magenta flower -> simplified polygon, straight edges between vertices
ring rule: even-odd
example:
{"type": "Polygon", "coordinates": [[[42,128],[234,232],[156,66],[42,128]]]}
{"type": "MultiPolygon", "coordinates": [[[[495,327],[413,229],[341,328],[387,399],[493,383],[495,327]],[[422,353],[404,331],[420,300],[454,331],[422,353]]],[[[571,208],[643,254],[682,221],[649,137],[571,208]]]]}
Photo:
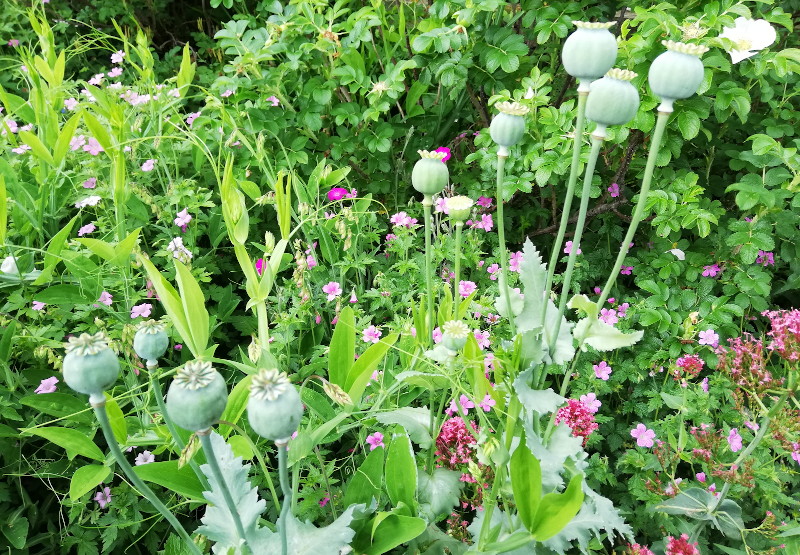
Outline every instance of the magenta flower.
{"type": "MultiPolygon", "coordinates": [[[[565,245],[565,247],[563,251],[565,254],[571,254],[573,243],[572,241],[567,241],[565,245]]],[[[582,251],[578,245],[577,252],[577,254],[582,254],[582,251]]]]}
{"type": "Polygon", "coordinates": [[[582,404],[593,414],[598,411],[602,404],[597,398],[595,393],[591,392],[581,396],[579,399],[582,404]]]}
{"type": "Polygon", "coordinates": [[[446,154],[444,158],[440,161],[444,162],[447,162],[451,157],[451,150],[447,147],[440,147],[435,150],[435,152],[441,152],[446,154]]]}
{"type": "Polygon", "coordinates": [[[42,380],[39,385],[35,390],[35,394],[39,394],[52,393],[57,391],[56,385],[60,381],[54,376],[49,378],[42,380]]]}
{"type": "Polygon", "coordinates": [[[110,487],[106,487],[101,491],[97,492],[93,499],[99,504],[101,509],[103,509],[111,502],[112,496],[110,491],[110,487]]]}
{"type": "Polygon", "coordinates": [[[36,311],[40,311],[43,310],[46,305],[46,303],[34,300],[32,303],[32,309],[36,311]]]}
{"type": "Polygon", "coordinates": [[[264,100],[271,103],[273,107],[276,107],[280,105],[280,101],[277,97],[273,96],[268,97],[264,100]]]}
{"type": "Polygon", "coordinates": [[[467,220],[466,224],[472,229],[482,229],[488,232],[492,230],[494,226],[494,223],[491,214],[483,214],[480,221],[474,220],[467,220]]]}
{"type": "Polygon", "coordinates": [[[477,201],[476,204],[484,208],[489,208],[491,207],[493,202],[493,198],[482,196],[480,196],[477,201]]]}
{"type": "Polygon", "coordinates": [[[717,347],[719,342],[719,336],[714,330],[710,329],[708,330],[704,330],[699,333],[699,345],[707,345],[713,347],[717,347]]]}
{"type": "Polygon", "coordinates": [[[707,480],[706,475],[704,472],[699,472],[696,474],[696,478],[699,482],[703,483],[707,480]]]}
{"type": "Polygon", "coordinates": [[[732,428],[729,433],[727,440],[729,444],[731,451],[735,453],[741,450],[743,446],[743,441],[741,436],[738,432],[738,428],[732,428]]]}
{"type": "Polygon", "coordinates": [[[339,283],[332,281],[322,287],[323,293],[327,294],[327,300],[330,301],[341,295],[343,291],[339,283]]]}
{"type": "Polygon", "coordinates": [[[620,270],[620,274],[625,275],[631,275],[633,271],[634,267],[632,266],[622,266],[620,270]]]}
{"type": "Polygon", "coordinates": [[[607,324],[612,325],[618,322],[617,310],[612,309],[602,308],[600,312],[599,320],[607,324]]]}
{"type": "Polygon", "coordinates": [[[771,252],[760,250],[758,256],[755,262],[756,264],[760,264],[764,266],[775,266],[774,254],[771,252]]]}
{"type": "Polygon", "coordinates": [[[263,271],[264,263],[265,263],[263,258],[259,258],[256,262],[255,264],[255,268],[257,272],[258,275],[261,276],[263,271]]]}
{"type": "Polygon", "coordinates": [[[639,423],[636,428],[631,430],[630,435],[637,440],[637,446],[650,448],[654,445],[655,433],[653,430],[649,429],[643,424],[639,423]]]}
{"type": "Polygon", "coordinates": [[[9,46],[14,47],[18,47],[20,43],[21,42],[17,39],[10,39],[7,44],[9,46]]]}
{"type": "Polygon", "coordinates": [[[142,164],[141,169],[144,172],[149,172],[153,170],[155,166],[156,160],[154,159],[148,159],[142,164]]]}
{"type": "Polygon", "coordinates": [[[330,500],[331,499],[327,496],[326,496],[318,502],[320,507],[325,507],[328,503],[330,500]]]}
{"type": "Polygon", "coordinates": [[[406,212],[402,211],[397,213],[390,217],[390,223],[398,227],[404,227],[411,228],[419,220],[409,217],[406,212]]]}
{"type": "Polygon", "coordinates": [[[385,447],[383,441],[384,437],[382,433],[376,432],[366,437],[366,441],[370,447],[370,451],[372,451],[378,447],[385,447]]]}
{"type": "Polygon", "coordinates": [[[608,365],[606,361],[601,361],[599,364],[593,365],[593,369],[597,378],[606,381],[609,379],[612,372],[612,368],[608,365]]]}
{"type": "Polygon", "coordinates": [[[619,197],[620,192],[618,183],[612,183],[607,189],[610,194],[610,196],[614,198],[619,197]]]}
{"type": "Polygon", "coordinates": [[[187,225],[191,222],[193,218],[188,212],[188,208],[184,208],[182,211],[178,212],[174,221],[174,225],[181,227],[185,233],[187,225]]]}
{"type": "Polygon", "coordinates": [[[135,461],[135,466],[138,466],[151,463],[155,461],[154,455],[148,450],[146,450],[136,456],[135,461]]]}
{"type": "Polygon", "coordinates": [[[459,283],[459,294],[463,297],[468,297],[477,289],[477,285],[471,281],[461,280],[459,283]]]}
{"type": "Polygon", "coordinates": [[[484,398],[478,406],[486,412],[490,412],[491,408],[496,405],[496,401],[492,398],[490,394],[487,393],[484,398]]]}
{"type": "Polygon", "coordinates": [[[175,344],[173,348],[177,351],[181,351],[183,347],[182,344],[178,344],[180,343],[176,344],[175,344]]]}
{"type": "Polygon", "coordinates": [[[715,264],[703,266],[702,276],[707,277],[716,277],[722,271],[718,264],[714,263],[715,264]]]}
{"type": "Polygon", "coordinates": [[[336,201],[340,200],[344,198],[348,195],[348,190],[344,188],[339,187],[335,187],[330,190],[327,194],[328,199],[331,201],[336,201]]]}
{"type": "Polygon", "coordinates": [[[131,310],[131,318],[144,317],[149,317],[151,313],[152,309],[152,305],[148,303],[144,303],[139,305],[134,306],[131,310]]]}
{"type": "Polygon", "coordinates": [[[365,342],[378,343],[382,334],[382,333],[376,326],[372,325],[362,331],[362,340],[365,342]]]}

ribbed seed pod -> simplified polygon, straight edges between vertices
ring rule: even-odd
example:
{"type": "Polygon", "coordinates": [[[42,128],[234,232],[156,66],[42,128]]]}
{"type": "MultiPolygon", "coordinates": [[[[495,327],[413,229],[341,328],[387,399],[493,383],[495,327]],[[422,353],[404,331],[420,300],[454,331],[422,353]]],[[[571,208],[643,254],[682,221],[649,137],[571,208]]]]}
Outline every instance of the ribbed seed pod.
{"type": "Polygon", "coordinates": [[[139,357],[146,361],[149,366],[153,366],[157,364],[157,360],[166,352],[169,344],[169,340],[163,323],[151,319],[142,323],[135,334],[133,344],[134,350],[139,357]]]}
{"type": "Polygon", "coordinates": [[[192,431],[203,431],[218,423],[227,403],[228,394],[227,387],[223,378],[212,366],[208,361],[192,361],[185,364],[177,373],[169,389],[167,396],[167,411],[170,418],[180,427],[192,431]]]}
{"type": "Polygon", "coordinates": [[[253,378],[250,388],[250,395],[247,408],[249,421],[254,431],[262,437],[278,442],[287,441],[299,427],[303,411],[303,406],[296,388],[290,383],[285,372],[280,372],[274,369],[261,369],[253,378]]]}
{"type": "Polygon", "coordinates": [[[447,153],[441,152],[420,150],[418,152],[421,157],[416,163],[412,171],[412,185],[416,190],[425,195],[434,195],[440,193],[447,185],[449,181],[449,171],[446,164],[442,161],[447,153]]]}
{"type": "Polygon", "coordinates": [[[628,122],[636,115],[639,105],[639,94],[630,81],[638,75],[631,71],[616,68],[611,70],[601,79],[595,81],[591,84],[586,106],[586,117],[597,123],[597,128],[593,135],[600,137],[605,137],[605,127],[612,125],[622,125],[628,122]]]}
{"type": "Polygon", "coordinates": [[[117,355],[109,348],[107,339],[101,331],[93,335],[84,333],[77,337],[70,338],[66,346],[66,354],[63,361],[63,372],[64,380],[68,386],[77,392],[94,396],[99,396],[107,389],[112,386],[118,377],[120,367],[117,355]]]}
{"type": "Polygon", "coordinates": [[[708,47],[671,41],[661,41],[668,50],[656,58],[650,67],[648,77],[650,86],[654,94],[660,98],[662,102],[658,109],[663,112],[673,112],[673,101],[687,98],[696,93],[704,77],[704,66],[699,56],[708,51],[708,47]]]}
{"type": "Polygon", "coordinates": [[[588,86],[590,82],[600,78],[612,68],[616,61],[618,49],[616,39],[609,29],[614,26],[614,22],[605,23],[572,21],[577,28],[567,39],[562,50],[562,59],[565,70],[581,82],[583,86],[588,86]]]}
{"type": "Polygon", "coordinates": [[[505,149],[507,154],[507,149],[514,145],[522,139],[525,129],[525,122],[524,117],[529,111],[528,107],[516,102],[501,102],[496,105],[499,112],[493,119],[490,125],[490,135],[494,142],[505,149]]]}

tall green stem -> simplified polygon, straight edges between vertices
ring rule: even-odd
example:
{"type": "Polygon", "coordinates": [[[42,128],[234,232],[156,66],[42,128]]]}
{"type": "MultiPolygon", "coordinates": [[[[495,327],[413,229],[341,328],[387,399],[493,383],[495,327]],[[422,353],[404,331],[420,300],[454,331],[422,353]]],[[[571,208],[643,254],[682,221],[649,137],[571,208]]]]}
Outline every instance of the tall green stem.
{"type": "Polygon", "coordinates": [[[496,196],[497,202],[497,222],[499,243],[500,259],[500,271],[499,282],[501,293],[504,297],[512,334],[512,337],[516,335],[516,329],[514,321],[514,315],[511,308],[511,304],[510,287],[507,280],[508,263],[508,254],[506,249],[504,219],[504,201],[502,187],[504,179],[504,175],[505,163],[508,156],[508,150],[504,147],[500,147],[506,152],[498,151],[496,196]]]}
{"type": "Polygon", "coordinates": [[[453,312],[453,319],[458,319],[459,297],[460,269],[461,241],[463,224],[462,220],[455,223],[456,227],[455,242],[454,254],[455,262],[454,290],[453,297],[454,301],[453,312]]]}
{"type": "MultiPolygon", "coordinates": [[[[268,315],[266,306],[266,302],[262,301],[256,305],[256,311],[258,328],[259,348],[264,352],[269,353],[269,338],[268,315]]],[[[269,263],[265,261],[265,266],[269,263]]]]}
{"type": "Polygon", "coordinates": [[[641,221],[650,187],[655,166],[666,125],[671,113],[659,111],[655,129],[653,134],[640,193],[629,227],[621,246],[614,266],[598,301],[598,309],[602,307],[608,297],[622,266],[638,226],[641,221]]]}
{"type": "Polygon", "coordinates": [[[288,555],[287,521],[290,515],[290,509],[292,502],[292,490],[290,485],[287,460],[288,446],[288,442],[276,442],[278,453],[280,485],[284,495],[284,499],[281,507],[279,531],[281,539],[282,551],[282,555],[288,555]]]}
{"type": "Polygon", "coordinates": [[[434,306],[433,274],[432,247],[432,205],[433,203],[431,195],[425,195],[422,202],[424,211],[425,227],[425,252],[426,274],[427,296],[427,316],[426,320],[428,328],[425,339],[426,345],[430,344],[432,340],[432,334],[435,327],[434,306]]]}
{"type": "Polygon", "coordinates": [[[576,122],[574,131],[573,150],[572,159],[566,194],[562,210],[562,214],[558,231],[554,244],[547,270],[547,278],[543,294],[544,298],[541,322],[546,322],[547,300],[551,291],[555,267],[559,257],[570,215],[570,211],[578,176],[580,164],[580,157],[583,141],[583,134],[585,115],[585,108],[588,95],[588,91],[579,91],[576,122]]]}
{"type": "Polygon", "coordinates": [[[110,450],[120,467],[128,478],[139,491],[158,511],[172,526],[179,535],[186,543],[188,548],[196,555],[201,555],[201,552],[192,539],[171,511],[165,506],[148,486],[139,478],[125,458],[114,436],[105,407],[105,399],[102,394],[98,397],[90,396],[90,403],[94,410],[110,450]]]}
{"type": "Polygon", "coordinates": [[[198,432],[202,447],[206,455],[207,462],[221,490],[226,504],[231,515],[238,534],[243,543],[240,543],[243,555],[248,555],[250,552],[244,530],[236,504],[233,499],[228,488],[225,478],[218,464],[210,438],[211,428],[198,432]]]}
{"type": "MultiPolygon", "coordinates": [[[[581,195],[581,201],[571,248],[566,269],[563,280],[558,310],[559,310],[554,329],[547,341],[550,346],[550,355],[554,353],[563,315],[566,309],[567,300],[570,294],[571,279],[578,253],[585,223],[592,181],[597,160],[604,138],[593,134],[590,155],[587,163],[581,195]]],[[[544,330],[548,332],[545,325],[544,330]]]]}

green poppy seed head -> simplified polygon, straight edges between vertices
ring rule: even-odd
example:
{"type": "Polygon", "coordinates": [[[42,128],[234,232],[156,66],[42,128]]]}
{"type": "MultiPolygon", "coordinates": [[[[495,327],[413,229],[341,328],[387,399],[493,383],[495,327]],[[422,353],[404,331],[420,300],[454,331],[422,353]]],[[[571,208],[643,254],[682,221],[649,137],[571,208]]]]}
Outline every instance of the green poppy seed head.
{"type": "Polygon", "coordinates": [[[576,21],[571,22],[579,29],[609,29],[617,24],[615,22],[592,22],[576,21]]]}
{"type": "Polygon", "coordinates": [[[165,326],[162,322],[152,319],[150,319],[140,324],[136,332],[141,332],[150,335],[155,335],[165,331],[165,326]]]}
{"type": "Polygon", "coordinates": [[[667,49],[667,50],[700,57],[703,54],[709,50],[709,48],[703,45],[691,44],[668,40],[661,42],[667,49]]]}
{"type": "Polygon", "coordinates": [[[288,390],[290,383],[286,372],[279,372],[276,368],[271,369],[261,369],[253,378],[250,386],[251,398],[261,400],[274,401],[288,390]]]}
{"type": "Polygon", "coordinates": [[[606,77],[619,80],[626,81],[630,81],[634,79],[638,74],[632,71],[618,68],[613,68],[606,73],[606,77]]]}
{"type": "Polygon", "coordinates": [[[524,116],[531,110],[527,107],[517,102],[501,102],[496,104],[496,108],[502,113],[518,116],[524,116]]]}
{"type": "Polygon", "coordinates": [[[184,389],[195,390],[207,387],[213,380],[216,373],[210,362],[204,361],[190,361],[177,371],[174,382],[184,389]]]}
{"type": "Polygon", "coordinates": [[[67,354],[73,353],[78,356],[83,356],[94,355],[108,348],[108,339],[103,332],[98,332],[93,335],[87,333],[83,333],[79,336],[69,338],[68,343],[65,345],[67,354]]]}
{"type": "Polygon", "coordinates": [[[419,154],[421,158],[432,159],[442,161],[447,155],[447,153],[434,151],[418,150],[418,154],[419,154]]]}

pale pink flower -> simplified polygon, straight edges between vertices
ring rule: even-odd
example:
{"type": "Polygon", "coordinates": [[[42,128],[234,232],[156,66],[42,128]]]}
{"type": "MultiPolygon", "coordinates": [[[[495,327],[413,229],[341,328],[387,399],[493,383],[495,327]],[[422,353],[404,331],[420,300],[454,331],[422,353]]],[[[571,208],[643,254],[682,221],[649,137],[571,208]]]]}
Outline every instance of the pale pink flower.
{"type": "Polygon", "coordinates": [[[138,466],[146,464],[153,463],[155,460],[154,456],[148,449],[137,455],[135,459],[135,466],[138,466]]]}
{"type": "Polygon", "coordinates": [[[111,494],[110,487],[106,487],[102,490],[97,492],[93,499],[98,503],[101,509],[105,508],[107,504],[111,503],[112,496],[111,494]]]}
{"type": "Polygon", "coordinates": [[[79,103],[79,101],[73,97],[70,98],[65,100],[64,103],[64,107],[70,111],[75,110],[79,103]]]}
{"type": "Polygon", "coordinates": [[[87,189],[93,189],[96,187],[97,177],[93,177],[86,180],[82,183],[82,186],[87,189]]]}
{"type": "Polygon", "coordinates": [[[142,164],[141,169],[142,171],[147,172],[151,171],[154,169],[156,161],[155,159],[148,159],[142,164]]]}
{"type": "Polygon", "coordinates": [[[107,306],[111,305],[113,301],[113,296],[109,293],[107,291],[103,291],[100,295],[97,302],[101,303],[107,306]]]}
{"type": "Polygon", "coordinates": [[[273,96],[268,97],[264,100],[271,103],[273,107],[276,107],[280,105],[280,101],[277,97],[273,96]]]}
{"type": "Polygon", "coordinates": [[[144,318],[151,316],[152,304],[145,303],[138,305],[132,307],[131,312],[131,318],[143,317],[144,318]]]}
{"type": "Polygon", "coordinates": [[[743,446],[743,442],[742,437],[738,432],[738,428],[732,428],[727,436],[727,440],[729,444],[731,451],[735,453],[741,450],[743,446]]]}
{"type": "Polygon", "coordinates": [[[80,149],[86,145],[86,137],[83,135],[75,135],[70,141],[70,149],[73,151],[80,149]]]}
{"type": "Polygon", "coordinates": [[[699,333],[699,345],[707,345],[713,347],[717,347],[719,342],[719,336],[714,330],[710,329],[708,330],[704,330],[699,333]]]}
{"type": "Polygon", "coordinates": [[[696,474],[696,478],[699,482],[703,483],[707,480],[706,475],[704,472],[699,472],[696,474]]]}
{"type": "Polygon", "coordinates": [[[579,399],[581,403],[589,409],[593,414],[597,413],[602,404],[597,398],[595,393],[591,392],[581,396],[579,399]]]}
{"type": "Polygon", "coordinates": [[[181,227],[185,232],[186,226],[190,223],[193,218],[188,212],[188,208],[184,208],[182,211],[178,212],[174,221],[174,225],[181,227]]]}
{"type": "Polygon", "coordinates": [[[102,83],[104,76],[103,72],[98,74],[95,74],[87,83],[94,86],[98,86],[102,83]]]}
{"type": "Polygon", "coordinates": [[[365,342],[378,343],[382,334],[382,333],[376,326],[372,325],[362,331],[362,340],[365,342]]]}
{"type": "Polygon", "coordinates": [[[630,433],[633,438],[637,439],[637,446],[651,448],[654,444],[655,434],[654,430],[648,429],[643,423],[639,423],[630,433]]]}
{"type": "Polygon", "coordinates": [[[484,398],[478,406],[486,412],[488,412],[496,405],[496,401],[491,397],[491,395],[487,393],[484,398]]]}
{"type": "Polygon", "coordinates": [[[189,114],[186,118],[186,122],[189,127],[193,127],[193,123],[201,114],[200,110],[199,112],[194,112],[189,114]]]}
{"type": "Polygon", "coordinates": [[[57,377],[54,376],[49,378],[41,380],[39,386],[33,391],[37,394],[41,394],[52,393],[57,391],[56,384],[60,382],[57,377]]]}
{"type": "Polygon", "coordinates": [[[327,294],[327,300],[330,301],[341,295],[343,291],[339,283],[332,281],[322,287],[322,292],[327,294]]]}
{"type": "Polygon", "coordinates": [[[43,310],[46,305],[46,303],[34,300],[32,303],[32,309],[36,311],[40,311],[43,310]]]}
{"type": "Polygon", "coordinates": [[[480,196],[476,202],[477,205],[482,207],[485,208],[489,208],[492,206],[493,198],[486,197],[484,196],[480,196]]]}
{"type": "Polygon", "coordinates": [[[498,274],[500,270],[500,268],[499,264],[495,263],[490,265],[487,269],[487,271],[490,275],[490,279],[493,280],[497,280],[498,278],[498,274]]]}
{"type": "Polygon", "coordinates": [[[79,237],[93,232],[97,229],[94,223],[89,223],[79,228],[77,234],[79,237]]]}
{"type": "Polygon", "coordinates": [[[89,137],[87,144],[83,146],[83,150],[90,153],[93,156],[97,156],[100,152],[104,152],[104,149],[94,137],[89,137]]]}
{"type": "Polygon", "coordinates": [[[366,442],[370,447],[370,452],[379,447],[385,447],[383,441],[384,437],[382,433],[376,432],[366,437],[366,442]]]}
{"type": "Polygon", "coordinates": [[[606,361],[601,361],[599,364],[593,365],[593,369],[597,378],[606,381],[609,379],[612,372],[612,368],[608,365],[606,361]]]}
{"type": "Polygon", "coordinates": [[[603,308],[600,312],[599,320],[607,324],[612,325],[618,322],[618,319],[616,310],[603,308]]]}
{"type": "Polygon", "coordinates": [[[96,206],[103,199],[99,196],[94,195],[87,197],[76,202],[75,205],[76,208],[83,208],[89,206],[96,206]]]}
{"type": "Polygon", "coordinates": [[[116,52],[111,55],[111,60],[112,64],[121,64],[126,54],[124,51],[121,50],[116,52]]]}
{"type": "Polygon", "coordinates": [[[349,301],[351,303],[357,303],[358,301],[355,291],[356,290],[353,290],[349,301]]]}
{"type": "Polygon", "coordinates": [[[123,69],[120,67],[115,67],[109,71],[107,75],[108,77],[113,78],[120,76],[123,72],[123,69]]]}
{"type": "Polygon", "coordinates": [[[461,280],[459,283],[459,294],[463,297],[468,297],[477,289],[477,285],[471,281],[461,280]]]}
{"type": "MultiPolygon", "coordinates": [[[[567,241],[565,245],[565,247],[563,251],[565,254],[571,254],[572,247],[573,245],[573,241],[567,241]]],[[[579,246],[577,249],[577,254],[582,254],[582,251],[579,246]]]]}
{"type": "Polygon", "coordinates": [[[477,342],[480,349],[482,350],[490,346],[490,338],[489,340],[490,335],[489,331],[483,332],[478,329],[473,330],[473,334],[477,342]]]}

